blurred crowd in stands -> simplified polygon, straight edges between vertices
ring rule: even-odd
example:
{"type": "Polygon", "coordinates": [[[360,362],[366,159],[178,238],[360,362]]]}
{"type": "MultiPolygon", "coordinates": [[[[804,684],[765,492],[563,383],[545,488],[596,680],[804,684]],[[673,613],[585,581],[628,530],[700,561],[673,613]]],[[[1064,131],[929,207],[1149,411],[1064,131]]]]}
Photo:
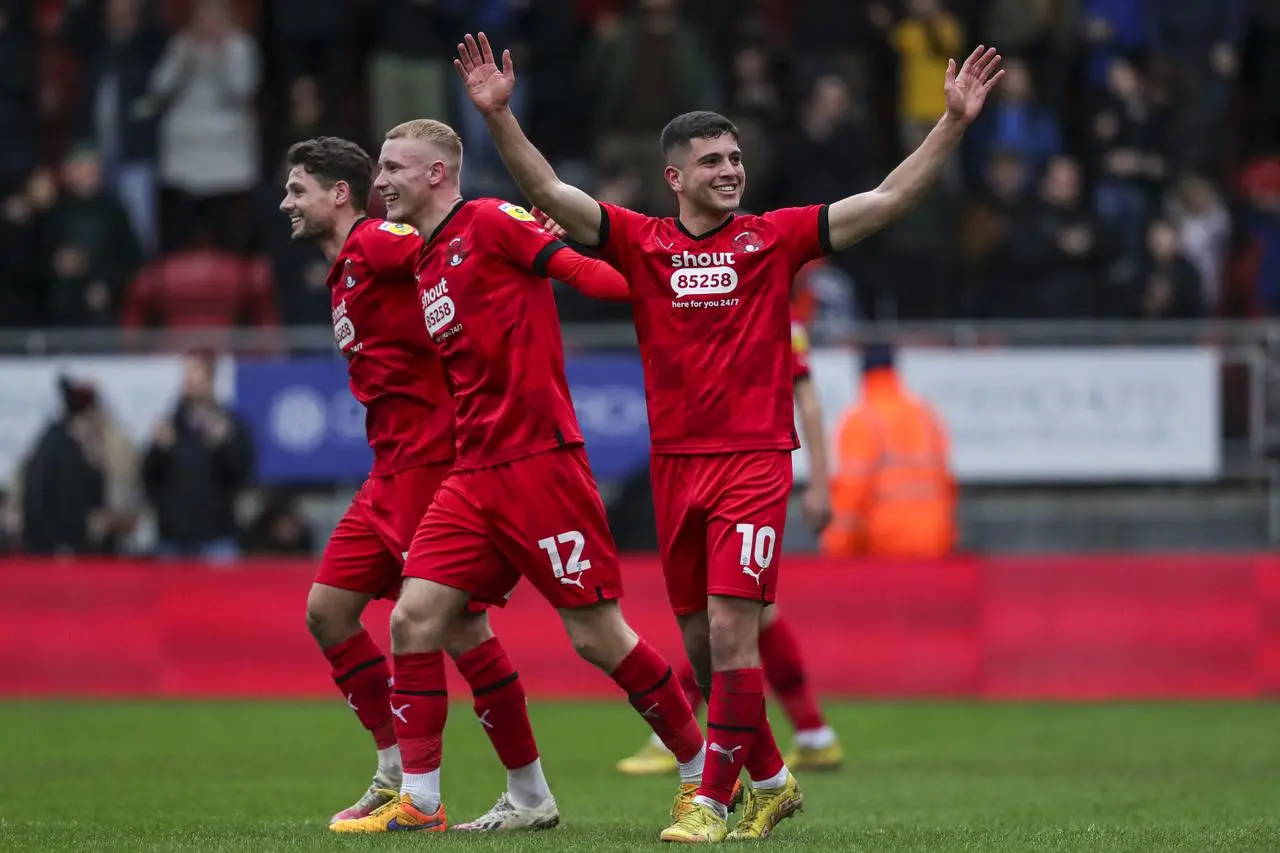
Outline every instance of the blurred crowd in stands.
{"type": "MultiPolygon", "coordinates": [[[[803,315],[836,328],[857,319],[1254,317],[1280,311],[1280,3],[1268,0],[120,0],[0,0],[0,295],[4,327],[166,328],[325,325],[324,262],[312,248],[291,244],[279,204],[283,152],[292,141],[322,133],[349,135],[376,150],[383,130],[411,116],[443,117],[459,128],[468,146],[464,191],[516,197],[475,113],[464,107],[450,60],[459,34],[482,29],[515,56],[520,86],[516,106],[532,137],[567,177],[606,199],[661,214],[673,208],[662,178],[657,132],[673,114],[698,107],[722,110],[739,124],[749,172],[746,205],[753,209],[827,201],[874,186],[921,139],[941,113],[944,64],[984,42],[1002,50],[1008,75],[936,189],[906,221],[849,252],[806,270],[798,289],[803,315]]],[[[561,307],[566,321],[626,319],[626,306],[598,304],[565,293],[561,307]]]]}

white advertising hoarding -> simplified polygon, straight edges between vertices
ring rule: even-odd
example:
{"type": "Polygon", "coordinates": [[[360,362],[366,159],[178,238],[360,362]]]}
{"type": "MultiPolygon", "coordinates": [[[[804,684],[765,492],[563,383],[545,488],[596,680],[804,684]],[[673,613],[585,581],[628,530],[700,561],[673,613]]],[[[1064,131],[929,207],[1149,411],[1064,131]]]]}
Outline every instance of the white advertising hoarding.
{"type": "MultiPolygon", "coordinates": [[[[1104,348],[1100,347],[978,350],[904,349],[898,355],[899,370],[907,389],[936,407],[950,435],[953,468],[962,482],[1073,482],[1201,480],[1217,478],[1221,469],[1220,410],[1220,357],[1215,349],[1203,347],[1104,348]]],[[[811,357],[813,373],[830,437],[843,411],[857,399],[860,382],[859,355],[851,350],[816,350],[811,357]]],[[[794,456],[797,479],[808,479],[808,458],[803,449],[794,456]]]]}
{"type": "MultiPolygon", "coordinates": [[[[182,358],[175,356],[92,356],[72,357],[0,357],[0,484],[8,485],[22,460],[51,421],[58,417],[62,408],[58,379],[63,376],[90,383],[96,388],[99,400],[140,448],[144,447],[159,420],[176,407],[182,380],[182,358]]],[[[234,400],[234,370],[231,358],[220,359],[216,377],[217,396],[224,400],[234,400]]]]}

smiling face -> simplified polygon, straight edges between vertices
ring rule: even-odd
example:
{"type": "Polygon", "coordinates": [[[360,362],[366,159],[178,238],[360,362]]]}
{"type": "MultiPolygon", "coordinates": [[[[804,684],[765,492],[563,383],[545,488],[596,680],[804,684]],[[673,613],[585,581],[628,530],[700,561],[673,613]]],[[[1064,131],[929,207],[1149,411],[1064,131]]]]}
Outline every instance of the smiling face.
{"type": "Polygon", "coordinates": [[[384,201],[388,219],[401,222],[412,220],[425,207],[433,185],[439,178],[443,170],[443,164],[427,142],[407,137],[387,139],[383,144],[378,164],[378,175],[373,186],[384,201]]]}
{"type": "Polygon", "coordinates": [[[300,165],[295,165],[289,172],[285,186],[285,196],[280,205],[280,210],[289,216],[291,225],[291,238],[296,241],[314,241],[331,232],[335,226],[337,211],[337,183],[326,189],[317,178],[300,165]]]}
{"type": "Polygon", "coordinates": [[[746,173],[737,139],[726,133],[714,138],[696,138],[673,152],[675,162],[667,166],[665,173],[669,186],[697,212],[715,215],[731,213],[740,207],[746,181],[746,173]]]}

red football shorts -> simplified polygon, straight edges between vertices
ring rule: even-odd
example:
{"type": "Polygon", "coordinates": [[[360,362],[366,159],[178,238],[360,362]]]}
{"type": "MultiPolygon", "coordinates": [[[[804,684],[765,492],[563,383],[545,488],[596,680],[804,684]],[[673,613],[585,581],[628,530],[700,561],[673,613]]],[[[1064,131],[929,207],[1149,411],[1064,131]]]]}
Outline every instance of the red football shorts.
{"type": "Polygon", "coordinates": [[[334,530],[324,551],[315,579],[317,583],[381,598],[395,598],[398,594],[403,566],[414,532],[450,469],[450,463],[415,468],[385,476],[372,476],[367,479],[334,530]]]}
{"type": "Polygon", "coordinates": [[[776,596],[782,539],[793,480],[791,453],[786,451],[752,451],[720,454],[698,455],[654,454],[650,460],[659,547],[670,602],[676,616],[705,611],[709,594],[773,602],[776,596]]]}
{"type": "Polygon", "coordinates": [[[617,548],[606,521],[606,512],[582,446],[551,451],[484,469],[451,472],[415,533],[404,574],[470,592],[472,600],[502,606],[523,576],[557,609],[579,608],[623,595],[617,548]]]}

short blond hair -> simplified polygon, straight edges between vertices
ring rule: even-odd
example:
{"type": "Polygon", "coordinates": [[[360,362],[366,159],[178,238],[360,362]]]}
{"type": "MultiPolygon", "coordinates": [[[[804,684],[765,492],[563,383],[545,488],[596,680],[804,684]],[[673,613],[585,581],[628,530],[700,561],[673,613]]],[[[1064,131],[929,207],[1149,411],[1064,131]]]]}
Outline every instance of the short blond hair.
{"type": "Polygon", "coordinates": [[[463,150],[462,141],[454,129],[442,122],[432,119],[415,119],[399,124],[387,131],[384,138],[388,140],[406,138],[429,143],[439,148],[445,156],[446,162],[456,170],[461,168],[463,150]]]}

